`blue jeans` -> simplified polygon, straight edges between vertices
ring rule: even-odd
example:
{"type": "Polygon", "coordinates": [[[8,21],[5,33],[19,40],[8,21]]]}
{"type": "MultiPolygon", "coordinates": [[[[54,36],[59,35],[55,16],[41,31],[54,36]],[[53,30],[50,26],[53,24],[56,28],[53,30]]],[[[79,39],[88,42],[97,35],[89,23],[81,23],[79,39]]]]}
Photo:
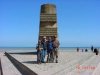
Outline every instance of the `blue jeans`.
{"type": "Polygon", "coordinates": [[[42,50],[42,55],[41,62],[45,63],[44,62],[44,61],[46,54],[46,50],[42,50]]]}

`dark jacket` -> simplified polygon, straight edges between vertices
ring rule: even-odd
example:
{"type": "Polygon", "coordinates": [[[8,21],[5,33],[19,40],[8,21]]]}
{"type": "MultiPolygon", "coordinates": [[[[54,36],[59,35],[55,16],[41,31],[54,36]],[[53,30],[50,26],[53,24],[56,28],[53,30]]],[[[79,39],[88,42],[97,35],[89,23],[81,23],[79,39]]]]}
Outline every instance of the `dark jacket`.
{"type": "Polygon", "coordinates": [[[43,49],[43,50],[47,50],[47,41],[45,42],[46,41],[42,41],[43,49]]]}
{"type": "Polygon", "coordinates": [[[47,44],[47,50],[52,50],[53,48],[53,41],[48,41],[47,44]]]}

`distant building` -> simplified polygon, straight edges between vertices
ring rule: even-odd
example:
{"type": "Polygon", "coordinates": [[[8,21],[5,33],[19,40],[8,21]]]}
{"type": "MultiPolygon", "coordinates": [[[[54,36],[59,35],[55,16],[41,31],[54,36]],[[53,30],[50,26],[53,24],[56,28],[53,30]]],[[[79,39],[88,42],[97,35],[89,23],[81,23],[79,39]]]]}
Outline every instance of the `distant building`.
{"type": "Polygon", "coordinates": [[[56,10],[56,6],[52,4],[45,4],[41,5],[40,19],[40,24],[39,35],[39,39],[42,39],[44,35],[45,36],[48,38],[48,37],[52,37],[53,39],[53,36],[58,36],[57,33],[57,19],[56,10]]]}

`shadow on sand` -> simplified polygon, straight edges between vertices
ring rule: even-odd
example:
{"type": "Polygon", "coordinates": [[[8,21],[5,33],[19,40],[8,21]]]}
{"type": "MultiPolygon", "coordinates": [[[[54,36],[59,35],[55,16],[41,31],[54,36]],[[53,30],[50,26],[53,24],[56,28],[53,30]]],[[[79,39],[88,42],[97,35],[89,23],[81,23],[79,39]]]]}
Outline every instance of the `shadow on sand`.
{"type": "Polygon", "coordinates": [[[33,64],[37,64],[37,61],[24,61],[26,62],[21,62],[24,63],[33,64]]]}
{"type": "Polygon", "coordinates": [[[12,53],[8,53],[10,54],[14,54],[25,55],[36,55],[38,53],[36,52],[16,52],[12,53]]]}

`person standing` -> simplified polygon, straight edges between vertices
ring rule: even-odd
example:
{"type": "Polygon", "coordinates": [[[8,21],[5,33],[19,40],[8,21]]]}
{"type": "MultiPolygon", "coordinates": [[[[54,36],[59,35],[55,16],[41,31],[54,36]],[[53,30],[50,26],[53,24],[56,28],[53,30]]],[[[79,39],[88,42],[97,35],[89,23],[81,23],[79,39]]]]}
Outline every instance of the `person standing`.
{"type": "Polygon", "coordinates": [[[50,36],[47,43],[47,64],[49,62],[53,62],[53,58],[54,60],[53,55],[53,42],[50,36]]]}
{"type": "Polygon", "coordinates": [[[91,51],[93,52],[93,48],[94,49],[92,45],[91,47],[91,51]]]}
{"type": "Polygon", "coordinates": [[[94,51],[94,52],[97,56],[99,52],[97,48],[95,48],[94,51]]]}
{"type": "Polygon", "coordinates": [[[54,53],[53,57],[56,62],[57,64],[58,62],[58,49],[60,44],[56,36],[54,36],[53,47],[54,53]]]}
{"type": "Polygon", "coordinates": [[[79,48],[77,48],[77,52],[79,52],[79,48]]]}
{"type": "Polygon", "coordinates": [[[85,49],[85,52],[88,52],[88,49],[85,49]]]}
{"type": "Polygon", "coordinates": [[[45,36],[44,35],[42,42],[43,47],[42,54],[42,58],[41,62],[44,63],[45,63],[44,59],[45,59],[47,48],[47,41],[45,36]]]}
{"type": "Polygon", "coordinates": [[[40,64],[41,64],[41,52],[43,48],[41,41],[42,40],[39,40],[37,46],[36,45],[37,53],[37,63],[40,64]]]}
{"type": "Polygon", "coordinates": [[[82,48],[82,53],[84,51],[82,48]]]}

